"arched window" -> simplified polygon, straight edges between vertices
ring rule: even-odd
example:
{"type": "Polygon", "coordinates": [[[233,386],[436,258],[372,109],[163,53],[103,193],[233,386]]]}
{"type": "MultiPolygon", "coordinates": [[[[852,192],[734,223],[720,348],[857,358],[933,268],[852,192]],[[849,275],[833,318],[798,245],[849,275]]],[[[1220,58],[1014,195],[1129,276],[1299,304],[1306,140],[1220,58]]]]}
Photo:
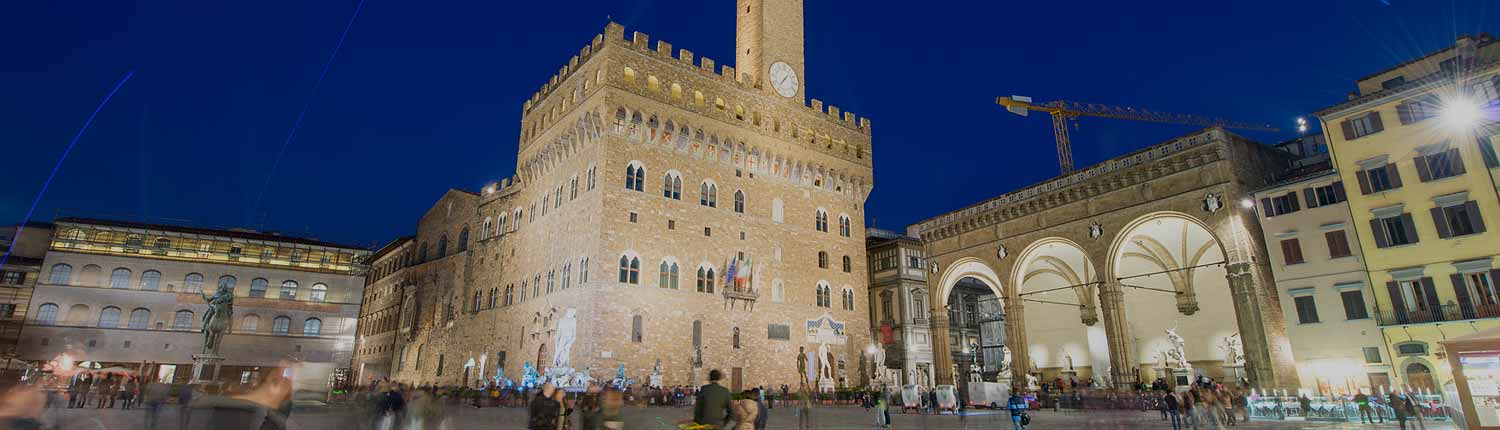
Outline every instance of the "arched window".
{"type": "Polygon", "coordinates": [[[733,208],[736,213],[745,213],[745,196],[742,190],[736,190],[734,196],[734,204],[733,208]]]}
{"type": "Polygon", "coordinates": [[[457,249],[457,252],[461,252],[466,251],[470,233],[469,227],[465,226],[462,230],[459,237],[459,241],[457,249]]]}
{"type": "Polygon", "coordinates": [[[639,315],[634,315],[632,318],[631,341],[635,343],[641,343],[643,340],[643,318],[639,315]]]}
{"type": "Polygon", "coordinates": [[[193,328],[194,312],[187,310],[179,310],[174,315],[173,330],[190,330],[193,328]]]}
{"type": "Polygon", "coordinates": [[[828,216],[826,211],[820,209],[815,212],[815,228],[817,231],[826,232],[828,231],[828,216]]]}
{"type": "Polygon", "coordinates": [[[709,267],[700,267],[698,270],[696,283],[697,291],[704,293],[714,293],[715,274],[713,268],[709,267]]]}
{"type": "Polygon", "coordinates": [[[817,255],[818,265],[819,268],[824,268],[824,269],[828,268],[828,255],[826,251],[819,251],[817,255]]]}
{"type": "Polygon", "coordinates": [[[49,276],[49,283],[55,285],[70,285],[71,282],[72,266],[59,263],[52,266],[49,276]]]}
{"type": "Polygon", "coordinates": [[[564,265],[562,273],[562,289],[566,289],[570,287],[571,274],[572,270],[572,263],[568,263],[564,265]]]}
{"type": "Polygon", "coordinates": [[[851,273],[852,269],[852,261],[850,256],[846,255],[842,257],[842,266],[843,272],[847,273],[851,273]]]}
{"type": "Polygon", "coordinates": [[[594,189],[596,181],[595,167],[591,166],[587,172],[587,183],[586,189],[590,190],[594,189]]]}
{"type": "Polygon", "coordinates": [[[182,291],[193,293],[201,291],[204,278],[204,276],[197,273],[186,274],[184,278],[182,291]]]}
{"type": "Polygon", "coordinates": [[[305,336],[315,336],[320,335],[322,322],[317,318],[308,318],[304,323],[302,334],[305,336]]]}
{"type": "Polygon", "coordinates": [[[846,237],[851,237],[851,222],[850,218],[846,215],[841,215],[839,219],[839,232],[841,236],[846,237]]]}
{"type": "Polygon", "coordinates": [[[480,235],[481,240],[490,235],[493,227],[493,218],[487,216],[483,221],[482,225],[482,229],[480,235]]]}
{"type": "Polygon", "coordinates": [[[143,290],[156,291],[160,289],[161,272],[154,270],[148,270],[143,272],[141,280],[141,289],[143,290]]]}
{"type": "Polygon", "coordinates": [[[588,282],[589,278],[589,267],[588,263],[589,261],[588,257],[582,257],[580,264],[580,273],[579,280],[580,284],[588,282]]]}
{"type": "Polygon", "coordinates": [[[676,200],[681,200],[682,179],[680,175],[674,172],[667,172],[664,177],[663,193],[664,197],[676,200]]]}
{"type": "Polygon", "coordinates": [[[734,327],[732,333],[732,343],[733,349],[741,349],[740,334],[740,330],[738,327],[734,327]]]}
{"type": "Polygon", "coordinates": [[[670,89],[671,95],[674,100],[679,100],[682,96],[682,88],[679,84],[675,82],[671,84],[670,89]]]}
{"type": "Polygon", "coordinates": [[[716,184],[709,182],[703,182],[700,186],[700,205],[711,207],[716,207],[716,184]]]}
{"type": "Polygon", "coordinates": [[[315,283],[311,289],[310,300],[316,302],[323,302],[327,300],[327,285],[320,283],[315,283]]]}
{"type": "Polygon", "coordinates": [[[132,311],[128,324],[128,328],[135,329],[145,329],[149,328],[150,320],[150,310],[143,308],[137,308],[132,311]]]}
{"type": "Polygon", "coordinates": [[[644,187],[645,173],[644,167],[638,163],[632,162],[627,165],[625,184],[626,189],[637,191],[643,191],[644,187]]]}
{"type": "MultiPolygon", "coordinates": [[[[425,241],[420,244],[418,251],[418,263],[427,261],[428,255],[428,245],[425,241]]],[[[518,211],[517,219],[518,221],[518,225],[521,218],[518,211]]]]}
{"type": "Polygon", "coordinates": [[[259,319],[258,315],[250,314],[242,318],[242,321],[240,327],[240,331],[246,333],[255,333],[258,329],[259,319]]]}
{"type": "Polygon", "coordinates": [[[254,278],[251,283],[249,293],[249,297],[254,298],[264,298],[268,287],[268,281],[263,278],[254,278]]]}
{"type": "Polygon", "coordinates": [[[653,75],[649,75],[647,81],[648,89],[653,92],[656,92],[660,90],[660,86],[659,79],[653,75]]]}
{"type": "Polygon", "coordinates": [[[446,257],[447,244],[448,240],[446,234],[443,234],[438,241],[436,257],[440,259],[446,257]]]}
{"type": "Polygon", "coordinates": [[[218,288],[222,289],[226,289],[233,290],[236,284],[237,279],[233,276],[228,275],[224,275],[219,278],[218,283],[218,288]]]}
{"type": "Polygon", "coordinates": [[[128,289],[131,276],[131,272],[129,269],[121,268],[117,268],[112,271],[110,278],[110,288],[119,289],[128,289]]]}
{"type": "Polygon", "coordinates": [[[35,320],[38,325],[56,325],[59,306],[53,303],[45,303],[38,307],[37,315],[35,320]]]}
{"type": "Polygon", "coordinates": [[[272,333],[275,335],[287,335],[289,331],[290,318],[285,316],[279,316],[273,319],[273,324],[272,333]]]}
{"type": "Polygon", "coordinates": [[[639,259],[628,255],[622,255],[620,260],[619,277],[619,282],[635,285],[639,285],[639,259]]]}
{"type": "Polygon", "coordinates": [[[285,300],[296,300],[297,292],[299,286],[297,282],[290,280],[285,280],[281,286],[279,293],[279,298],[285,300]]]}
{"type": "Polygon", "coordinates": [[[97,327],[102,328],[116,328],[120,327],[121,309],[112,305],[104,308],[101,312],[97,323],[97,327]]]}
{"type": "Polygon", "coordinates": [[[629,67],[625,67],[623,70],[624,79],[627,84],[634,84],[636,79],[636,73],[633,69],[629,67]]]}

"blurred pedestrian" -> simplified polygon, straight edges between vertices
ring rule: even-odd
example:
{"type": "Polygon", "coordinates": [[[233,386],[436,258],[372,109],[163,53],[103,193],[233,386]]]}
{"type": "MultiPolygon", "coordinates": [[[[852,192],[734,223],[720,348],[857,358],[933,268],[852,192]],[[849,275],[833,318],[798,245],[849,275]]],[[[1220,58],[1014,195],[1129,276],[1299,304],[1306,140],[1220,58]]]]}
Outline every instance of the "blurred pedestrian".
{"type": "Polygon", "coordinates": [[[544,384],[530,403],[528,409],[528,419],[527,430],[556,430],[558,425],[557,420],[562,406],[553,399],[555,388],[550,382],[544,384]]]}
{"type": "Polygon", "coordinates": [[[728,389],[719,384],[723,376],[721,370],[714,369],[709,372],[709,383],[701,387],[695,397],[695,402],[693,419],[696,424],[711,425],[717,428],[723,428],[724,423],[730,416],[731,412],[730,407],[731,395],[728,389]]]}
{"type": "Polygon", "coordinates": [[[165,384],[158,381],[147,383],[142,393],[142,398],[146,411],[146,415],[145,422],[147,430],[157,430],[159,423],[159,417],[161,408],[166,399],[169,387],[165,384]]]}
{"type": "Polygon", "coordinates": [[[758,411],[755,423],[755,430],[765,430],[768,422],[769,410],[769,406],[765,400],[766,398],[764,392],[759,387],[752,390],[756,395],[758,411]]]}
{"type": "Polygon", "coordinates": [[[738,400],[732,400],[730,403],[730,409],[732,418],[735,423],[732,430],[755,430],[755,422],[758,416],[759,408],[753,396],[753,392],[748,390],[741,393],[742,398],[738,400]]]}
{"type": "Polygon", "coordinates": [[[0,430],[38,430],[43,428],[41,418],[47,407],[47,395],[43,392],[14,380],[0,381],[0,430]]]}
{"type": "Polygon", "coordinates": [[[194,398],[194,388],[191,384],[186,384],[181,386],[178,390],[177,396],[179,421],[179,430],[185,430],[189,429],[188,425],[193,410],[189,407],[194,398]]]}
{"type": "Polygon", "coordinates": [[[603,430],[603,413],[601,400],[601,391],[598,386],[589,383],[584,393],[579,398],[576,405],[579,417],[579,430],[603,430]]]}
{"type": "Polygon", "coordinates": [[[251,390],[237,395],[207,395],[193,401],[188,407],[195,412],[187,419],[183,429],[241,430],[284,430],[290,412],[292,389],[292,381],[277,374],[263,376],[251,390]]]}

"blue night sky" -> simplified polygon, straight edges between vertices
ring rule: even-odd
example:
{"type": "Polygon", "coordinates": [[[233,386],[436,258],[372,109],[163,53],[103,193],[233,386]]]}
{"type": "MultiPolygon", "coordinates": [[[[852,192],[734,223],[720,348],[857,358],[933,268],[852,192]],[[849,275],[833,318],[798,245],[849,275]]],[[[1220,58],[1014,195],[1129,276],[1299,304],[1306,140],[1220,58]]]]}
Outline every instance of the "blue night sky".
{"type": "MultiPolygon", "coordinates": [[[[7,57],[0,64],[0,135],[6,175],[0,183],[0,221],[20,222],[67,144],[103,96],[128,70],[136,72],[79,142],[36,209],[36,220],[63,214],[225,227],[246,226],[369,246],[413,231],[419,215],[449,187],[473,189],[513,173],[521,103],[612,18],[626,26],[724,63],[732,63],[734,11],[731,0],[421,1],[368,0],[320,88],[313,85],[359,0],[276,0],[241,2],[173,0],[85,1],[15,0],[0,4],[0,35],[7,57]],[[312,100],[301,131],[272,170],[287,134],[310,96],[312,100]]],[[[1057,171],[1049,120],[1011,116],[992,103],[995,96],[1017,94],[1212,115],[1291,128],[1295,118],[1341,100],[1359,77],[1452,43],[1455,35],[1498,30],[1494,0],[1318,0],[1314,1],[850,2],[806,0],[808,95],[873,120],[876,185],[866,211],[878,227],[897,228],[1050,177],[1057,171]]],[[[1192,128],[1085,118],[1073,136],[1079,166],[1190,132],[1192,128]]],[[[1245,134],[1265,143],[1294,137],[1286,132],[1245,134]]]]}

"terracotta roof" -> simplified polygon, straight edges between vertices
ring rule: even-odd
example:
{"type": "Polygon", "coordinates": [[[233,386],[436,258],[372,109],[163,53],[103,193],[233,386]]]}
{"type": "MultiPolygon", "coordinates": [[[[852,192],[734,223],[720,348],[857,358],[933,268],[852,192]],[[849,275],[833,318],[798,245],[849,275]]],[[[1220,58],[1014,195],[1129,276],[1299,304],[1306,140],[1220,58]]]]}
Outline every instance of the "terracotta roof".
{"type": "Polygon", "coordinates": [[[281,235],[276,233],[267,233],[234,229],[220,229],[149,223],[77,217],[64,217],[55,219],[54,223],[68,223],[106,226],[133,229],[144,229],[168,231],[191,234],[216,236],[275,242],[279,242],[355,250],[366,250],[360,246],[321,241],[313,239],[281,235]]]}

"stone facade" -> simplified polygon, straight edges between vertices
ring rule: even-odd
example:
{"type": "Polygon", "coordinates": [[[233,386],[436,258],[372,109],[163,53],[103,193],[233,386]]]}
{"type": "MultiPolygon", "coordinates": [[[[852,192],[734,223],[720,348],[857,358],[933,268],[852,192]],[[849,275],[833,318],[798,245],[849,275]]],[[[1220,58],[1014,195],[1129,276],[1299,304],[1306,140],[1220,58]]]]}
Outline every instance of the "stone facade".
{"type": "MultiPolygon", "coordinates": [[[[908,233],[922,237],[929,261],[931,302],[942,309],[952,286],[967,276],[988,283],[1003,300],[1013,374],[1053,379],[1072,369],[1080,376],[1120,386],[1183,372],[1229,380],[1241,375],[1260,387],[1293,387],[1297,383],[1277,293],[1272,282],[1258,225],[1238,203],[1288,164],[1286,156],[1220,129],[1206,129],[913,225],[908,233]],[[1243,340],[1244,369],[1229,367],[1223,344],[1237,333],[1243,340]],[[1185,342],[1176,344],[1165,331],[1175,328],[1185,342]]],[[[935,344],[939,385],[953,382],[949,345],[943,341],[935,344]]],[[[947,337],[947,315],[933,314],[933,337],[947,337]]]]}
{"type": "Polygon", "coordinates": [[[933,386],[933,339],[928,322],[933,309],[929,305],[927,287],[927,274],[921,241],[917,238],[883,230],[869,229],[867,244],[870,279],[869,296],[871,301],[869,307],[871,329],[883,351],[883,366],[888,370],[879,381],[893,387],[914,384],[929,387],[933,386]],[[883,336],[888,325],[891,332],[889,339],[883,336]]]}
{"type": "MultiPolygon", "coordinates": [[[[570,367],[599,379],[612,379],[622,366],[627,377],[644,384],[659,359],[665,386],[702,384],[709,369],[723,369],[729,386],[799,384],[798,353],[818,349],[808,334],[809,323],[840,327],[830,355],[843,363],[842,386],[861,386],[870,370],[859,368],[870,340],[866,310],[863,205],[872,184],[869,121],[814,100],[809,108],[800,96],[781,97],[759,79],[713,63],[636,31],[628,40],[622,27],[611,23],[524,105],[516,175],[473,193],[449,190],[422,219],[405,250],[381,255],[374,261],[406,261],[370,284],[381,295],[363,324],[373,324],[394,306],[401,315],[393,336],[362,340],[358,350],[393,350],[391,358],[356,360],[354,368],[384,362],[392,378],[413,383],[459,385],[494,381],[497,370],[516,382],[527,363],[543,370],[562,357],[570,367]],[[748,260],[752,277],[737,286],[725,277],[729,265],[741,269],[748,260]],[[438,251],[444,234],[449,238],[447,252],[438,251]]],[[[744,13],[740,20],[761,19],[776,27],[780,18],[744,13]]],[[[381,375],[377,372],[360,376],[367,381],[381,375]]]]}
{"type": "Polygon", "coordinates": [[[19,359],[19,349],[20,333],[24,327],[35,285],[40,277],[43,258],[46,252],[53,226],[49,223],[27,223],[29,224],[0,228],[0,248],[5,254],[0,259],[0,361],[0,377],[20,377],[11,373],[25,371],[26,363],[19,359]]]}

